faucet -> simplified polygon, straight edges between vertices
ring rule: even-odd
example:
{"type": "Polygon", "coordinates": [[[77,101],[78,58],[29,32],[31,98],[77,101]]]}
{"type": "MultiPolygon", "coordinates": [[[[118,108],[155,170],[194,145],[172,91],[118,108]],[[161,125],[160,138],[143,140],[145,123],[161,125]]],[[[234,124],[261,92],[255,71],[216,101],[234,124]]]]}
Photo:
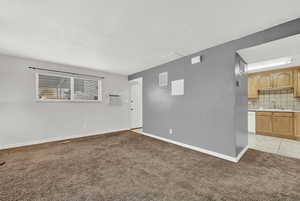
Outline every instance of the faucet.
{"type": "Polygon", "coordinates": [[[272,100],[274,101],[271,101],[273,105],[273,109],[276,109],[276,101],[272,100]]]}

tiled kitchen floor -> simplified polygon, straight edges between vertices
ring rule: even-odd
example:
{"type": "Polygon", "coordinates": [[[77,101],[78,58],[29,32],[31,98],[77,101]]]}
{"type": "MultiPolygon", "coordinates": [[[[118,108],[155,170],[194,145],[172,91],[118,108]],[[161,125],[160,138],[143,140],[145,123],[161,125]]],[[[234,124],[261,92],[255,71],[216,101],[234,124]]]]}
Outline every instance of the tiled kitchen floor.
{"type": "Polygon", "coordinates": [[[250,148],[266,152],[273,153],[285,156],[295,158],[299,158],[300,160],[300,141],[297,141],[280,138],[251,134],[249,132],[249,136],[248,138],[249,142],[249,146],[250,148]]]}

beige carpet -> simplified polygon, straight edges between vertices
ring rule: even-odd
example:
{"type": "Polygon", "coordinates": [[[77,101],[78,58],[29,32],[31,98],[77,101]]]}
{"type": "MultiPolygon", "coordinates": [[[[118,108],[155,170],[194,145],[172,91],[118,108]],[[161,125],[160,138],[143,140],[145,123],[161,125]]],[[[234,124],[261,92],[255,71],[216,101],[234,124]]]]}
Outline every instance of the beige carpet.
{"type": "Polygon", "coordinates": [[[5,160],[6,164],[0,167],[0,201],[7,201],[147,201],[175,201],[218,200],[269,200],[300,200],[300,160],[292,159],[253,150],[249,150],[238,164],[233,163],[174,145],[163,142],[128,131],[120,133],[73,140],[68,144],[52,143],[10,150],[0,151],[0,160],[5,160]]]}

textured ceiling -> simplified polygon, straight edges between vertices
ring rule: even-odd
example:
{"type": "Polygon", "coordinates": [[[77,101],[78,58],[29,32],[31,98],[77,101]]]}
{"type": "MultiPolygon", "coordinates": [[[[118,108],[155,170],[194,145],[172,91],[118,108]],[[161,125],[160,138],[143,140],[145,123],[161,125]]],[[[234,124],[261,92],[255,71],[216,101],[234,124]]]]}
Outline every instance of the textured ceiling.
{"type": "Polygon", "coordinates": [[[186,1],[180,0],[104,0],[0,0],[0,53],[5,54],[25,57],[90,68],[127,75],[164,63],[182,56],[238,38],[291,20],[300,17],[300,0],[295,0],[276,1],[272,0],[254,0],[250,1],[232,0],[221,1],[217,0],[190,0],[186,1]]]}

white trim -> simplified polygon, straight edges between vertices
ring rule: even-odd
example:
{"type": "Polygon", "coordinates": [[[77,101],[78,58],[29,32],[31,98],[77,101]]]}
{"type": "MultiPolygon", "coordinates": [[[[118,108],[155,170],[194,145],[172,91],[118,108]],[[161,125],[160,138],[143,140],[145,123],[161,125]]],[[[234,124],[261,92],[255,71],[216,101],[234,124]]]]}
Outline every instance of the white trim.
{"type": "Polygon", "coordinates": [[[71,77],[70,84],[71,84],[70,89],[71,89],[70,96],[71,99],[69,100],[74,101],[75,99],[74,100],[75,95],[74,90],[75,85],[74,87],[75,82],[74,77],[71,77]]]}
{"type": "Polygon", "coordinates": [[[247,145],[238,155],[236,158],[237,162],[241,161],[240,160],[243,156],[248,150],[249,149],[249,145],[247,145]]]}
{"type": "Polygon", "coordinates": [[[2,146],[0,146],[0,150],[8,149],[13,148],[21,147],[26,146],[39,144],[58,141],[64,140],[68,140],[76,138],[92,136],[99,135],[107,134],[116,132],[127,131],[129,130],[129,128],[125,128],[123,129],[109,130],[105,131],[92,133],[88,134],[75,135],[63,137],[55,137],[39,140],[35,140],[28,142],[19,143],[6,145],[2,146]]]}
{"type": "Polygon", "coordinates": [[[102,91],[102,80],[98,80],[98,101],[102,102],[101,101],[103,100],[102,91]]]}
{"type": "Polygon", "coordinates": [[[143,132],[133,131],[134,132],[139,133],[146,136],[154,138],[160,140],[180,146],[197,151],[210,155],[226,160],[237,163],[246,152],[248,150],[248,146],[243,149],[239,154],[237,157],[234,157],[222,154],[216,152],[201,148],[195,146],[189,145],[179,142],[165,138],[154,135],[147,133],[143,132]]]}
{"type": "Polygon", "coordinates": [[[35,73],[35,92],[36,100],[40,100],[39,97],[39,73],[35,73]]]}
{"type": "Polygon", "coordinates": [[[73,103],[102,103],[102,101],[98,100],[65,100],[47,99],[45,100],[36,100],[36,102],[47,103],[56,103],[60,102],[73,103]]]}
{"type": "MultiPolygon", "coordinates": [[[[130,113],[130,123],[132,128],[130,129],[134,129],[136,127],[143,127],[143,77],[139,77],[132,80],[129,80],[130,88],[130,99],[131,97],[131,86],[134,85],[138,85],[138,95],[137,99],[138,103],[137,102],[138,109],[137,107],[138,111],[139,124],[136,126],[132,127],[131,114],[131,110],[130,113]]],[[[130,106],[131,108],[131,104],[130,102],[130,106]]]]}

